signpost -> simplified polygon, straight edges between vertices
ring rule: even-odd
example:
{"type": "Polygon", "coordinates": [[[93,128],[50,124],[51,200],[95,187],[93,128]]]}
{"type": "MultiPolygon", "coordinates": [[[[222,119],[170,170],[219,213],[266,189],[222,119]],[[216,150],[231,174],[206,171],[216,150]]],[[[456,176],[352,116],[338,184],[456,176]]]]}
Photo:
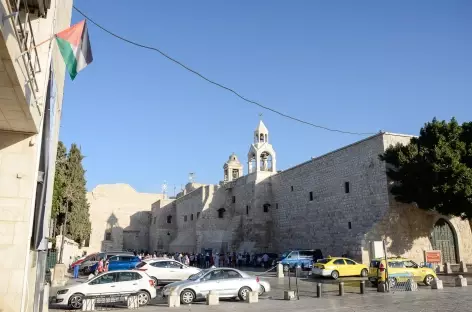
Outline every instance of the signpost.
{"type": "Polygon", "coordinates": [[[428,250],[430,251],[425,251],[425,262],[428,263],[441,263],[441,250],[428,250]]]}

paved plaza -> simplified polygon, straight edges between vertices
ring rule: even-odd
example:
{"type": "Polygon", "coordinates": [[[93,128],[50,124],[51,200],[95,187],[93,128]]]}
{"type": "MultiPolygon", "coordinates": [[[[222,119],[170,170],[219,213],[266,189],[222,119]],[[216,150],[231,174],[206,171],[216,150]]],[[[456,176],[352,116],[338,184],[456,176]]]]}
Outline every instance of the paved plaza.
{"type": "MultiPolygon", "coordinates": [[[[149,305],[138,309],[144,311],[230,311],[239,311],[270,310],[271,312],[297,310],[301,312],[308,311],[360,311],[364,312],[377,311],[399,311],[424,312],[429,311],[468,312],[472,310],[472,287],[454,287],[454,276],[441,276],[445,286],[443,290],[433,290],[429,287],[419,285],[418,290],[414,292],[398,291],[390,293],[378,293],[375,288],[367,286],[364,296],[360,294],[360,278],[341,278],[345,285],[345,295],[340,297],[338,291],[338,281],[327,279],[316,279],[309,276],[298,280],[299,300],[289,301],[283,300],[283,291],[289,289],[289,278],[278,279],[272,273],[263,278],[270,282],[273,291],[259,298],[259,303],[249,304],[236,300],[222,300],[218,306],[207,306],[204,302],[200,302],[178,308],[168,308],[164,300],[157,298],[149,305]],[[316,286],[318,282],[323,283],[323,289],[322,298],[316,298],[316,286]]],[[[294,291],[297,286],[295,279],[291,277],[290,286],[294,291]]],[[[64,311],[63,308],[51,306],[50,311],[64,311]]],[[[125,311],[126,309],[117,307],[111,311],[125,311]]],[[[55,293],[55,289],[51,289],[51,296],[55,293]]],[[[73,280],[69,283],[78,282],[73,280]]]]}

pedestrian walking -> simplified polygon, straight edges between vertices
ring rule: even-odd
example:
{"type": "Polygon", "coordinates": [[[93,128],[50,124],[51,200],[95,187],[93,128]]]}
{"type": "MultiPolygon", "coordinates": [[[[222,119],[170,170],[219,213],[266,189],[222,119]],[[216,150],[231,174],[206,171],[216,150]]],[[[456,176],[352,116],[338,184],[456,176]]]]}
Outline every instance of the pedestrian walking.
{"type": "Polygon", "coordinates": [[[80,265],[78,264],[76,264],[73,269],[74,271],[74,279],[77,279],[79,276],[79,269],[80,265]]]}

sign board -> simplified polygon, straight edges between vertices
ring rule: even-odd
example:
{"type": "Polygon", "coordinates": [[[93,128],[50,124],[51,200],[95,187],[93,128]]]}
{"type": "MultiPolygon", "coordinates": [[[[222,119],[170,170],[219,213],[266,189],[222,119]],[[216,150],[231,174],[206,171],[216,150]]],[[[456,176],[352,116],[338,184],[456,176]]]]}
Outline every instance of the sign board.
{"type": "Polygon", "coordinates": [[[432,250],[428,251],[425,251],[425,262],[428,263],[441,263],[442,261],[441,254],[441,250],[432,250]]]}

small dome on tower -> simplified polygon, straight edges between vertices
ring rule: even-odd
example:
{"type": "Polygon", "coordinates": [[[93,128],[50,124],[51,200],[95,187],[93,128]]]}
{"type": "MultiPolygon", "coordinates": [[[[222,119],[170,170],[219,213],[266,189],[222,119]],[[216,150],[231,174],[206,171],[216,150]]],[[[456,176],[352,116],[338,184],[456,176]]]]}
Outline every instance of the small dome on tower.
{"type": "Polygon", "coordinates": [[[225,163],[229,164],[233,164],[236,165],[240,164],[239,160],[235,153],[232,153],[229,157],[228,161],[225,163]]]}

